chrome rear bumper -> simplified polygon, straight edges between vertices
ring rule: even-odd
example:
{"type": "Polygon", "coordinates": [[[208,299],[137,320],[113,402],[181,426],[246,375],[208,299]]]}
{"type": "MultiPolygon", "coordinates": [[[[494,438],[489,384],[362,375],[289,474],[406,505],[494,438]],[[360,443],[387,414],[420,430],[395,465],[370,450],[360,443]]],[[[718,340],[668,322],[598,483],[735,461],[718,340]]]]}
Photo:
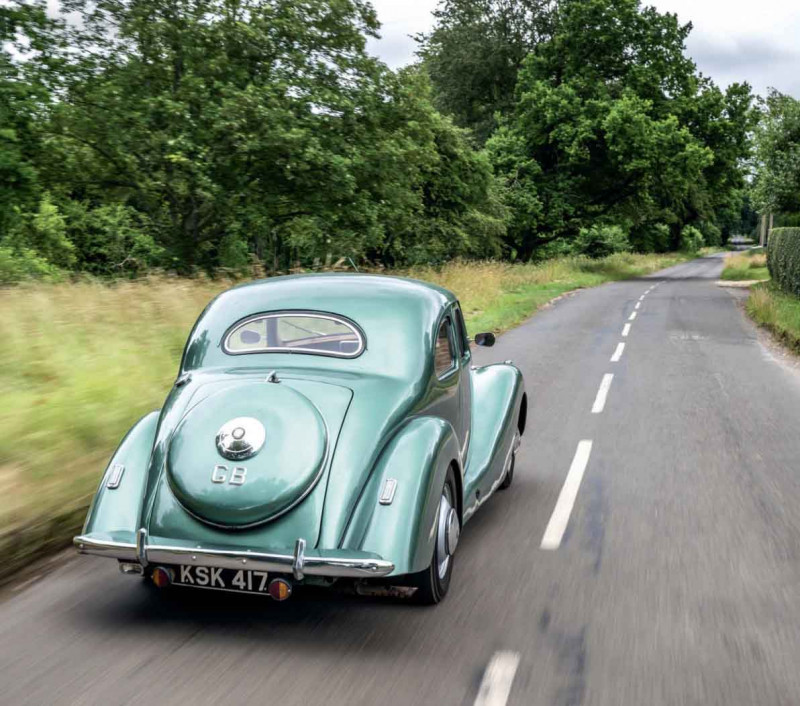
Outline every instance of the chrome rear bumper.
{"type": "Polygon", "coordinates": [[[243,569],[292,574],[299,581],[306,575],[336,578],[378,578],[390,574],[394,569],[394,564],[368,552],[345,550],[306,550],[305,541],[298,538],[293,553],[275,553],[236,549],[217,546],[192,546],[178,542],[168,544],[157,541],[149,542],[144,530],[134,537],[133,533],[92,533],[75,537],[73,541],[79,553],[115,558],[125,562],[140,563],[143,567],[149,564],[183,564],[218,568],[243,569]]]}

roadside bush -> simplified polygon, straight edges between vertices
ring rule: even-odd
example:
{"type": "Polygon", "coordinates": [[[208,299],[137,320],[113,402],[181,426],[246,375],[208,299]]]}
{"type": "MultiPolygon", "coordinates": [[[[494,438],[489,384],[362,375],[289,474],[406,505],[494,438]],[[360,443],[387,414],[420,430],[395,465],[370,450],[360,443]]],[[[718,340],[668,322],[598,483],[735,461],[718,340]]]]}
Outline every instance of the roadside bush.
{"type": "Polygon", "coordinates": [[[772,278],[779,288],[786,292],[800,296],[800,228],[787,228],[774,228],[770,233],[767,251],[767,265],[772,278]]]}
{"type": "Polygon", "coordinates": [[[77,269],[97,275],[140,275],[158,266],[165,250],[157,244],[150,233],[152,226],[148,218],[130,207],[120,204],[109,204],[91,208],[87,204],[66,200],[61,205],[66,218],[68,239],[76,246],[78,256],[77,269]]]}
{"type": "Polygon", "coordinates": [[[685,225],[681,231],[680,238],[680,249],[681,251],[693,253],[698,251],[703,246],[704,242],[703,235],[701,231],[695,227],[690,225],[685,225]]]}
{"type": "Polygon", "coordinates": [[[556,258],[572,256],[576,251],[574,242],[568,238],[556,238],[556,239],[537,247],[533,252],[531,257],[531,261],[536,262],[542,262],[556,258]]]}
{"type": "Polygon", "coordinates": [[[773,228],[795,227],[794,228],[800,227],[800,213],[783,213],[779,214],[775,214],[774,219],[773,228]]]}
{"type": "Polygon", "coordinates": [[[663,223],[646,223],[639,227],[631,233],[630,240],[633,247],[636,251],[644,253],[654,253],[667,252],[670,248],[670,230],[668,225],[663,223]]]}
{"type": "Polygon", "coordinates": [[[8,247],[0,247],[0,286],[18,283],[25,280],[40,279],[59,279],[60,270],[43,258],[37,255],[33,250],[25,249],[17,251],[8,247]]]}
{"type": "Polygon", "coordinates": [[[722,230],[713,223],[709,221],[703,221],[698,225],[703,237],[703,245],[715,247],[721,245],[723,240],[722,235],[722,230]]]}
{"type": "Polygon", "coordinates": [[[587,256],[594,259],[601,258],[620,252],[626,252],[630,250],[630,243],[627,233],[618,225],[595,225],[588,228],[582,228],[574,242],[574,253],[587,256]]]}

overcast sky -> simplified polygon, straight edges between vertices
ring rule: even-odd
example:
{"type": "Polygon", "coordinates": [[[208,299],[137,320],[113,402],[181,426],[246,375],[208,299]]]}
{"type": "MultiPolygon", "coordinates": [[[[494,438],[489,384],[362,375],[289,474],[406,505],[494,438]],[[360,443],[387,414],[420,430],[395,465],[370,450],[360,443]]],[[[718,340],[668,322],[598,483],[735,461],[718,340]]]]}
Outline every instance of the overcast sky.
{"type": "MultiPolygon", "coordinates": [[[[735,81],[748,81],[756,93],[765,94],[768,86],[800,98],[800,0],[656,0],[644,3],[655,5],[660,11],[677,13],[681,22],[692,21],[694,28],[688,40],[688,51],[702,72],[723,87],[735,81]]],[[[382,24],[382,39],[371,42],[371,49],[391,67],[396,68],[412,61],[416,43],[407,36],[429,30],[432,23],[431,11],[437,6],[437,0],[372,0],[382,24]]]]}

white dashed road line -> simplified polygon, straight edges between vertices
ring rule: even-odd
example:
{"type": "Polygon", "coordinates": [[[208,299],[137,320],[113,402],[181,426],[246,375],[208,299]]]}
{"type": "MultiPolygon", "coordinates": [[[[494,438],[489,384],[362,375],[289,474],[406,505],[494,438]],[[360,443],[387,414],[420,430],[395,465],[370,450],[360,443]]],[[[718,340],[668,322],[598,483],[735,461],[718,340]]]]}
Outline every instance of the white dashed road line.
{"type": "Polygon", "coordinates": [[[571,514],[582,479],[590,457],[592,446],[592,440],[581,440],[578,444],[574,457],[549,522],[547,526],[540,545],[543,550],[554,550],[559,548],[571,514]]]}
{"type": "Polygon", "coordinates": [[[609,390],[614,376],[615,375],[609,373],[604,375],[599,388],[591,411],[595,414],[603,412],[609,390]]]}
{"type": "Polygon", "coordinates": [[[641,306],[641,302],[637,302],[634,307],[635,309],[639,309],[641,306]]]}
{"type": "Polygon", "coordinates": [[[618,362],[620,359],[624,350],[625,346],[625,342],[619,342],[609,362],[618,362]]]}
{"type": "Polygon", "coordinates": [[[630,314],[629,319],[630,321],[634,320],[637,316],[637,312],[635,311],[630,314]]]}
{"type": "Polygon", "coordinates": [[[640,302],[644,300],[646,295],[647,294],[644,294],[640,296],[639,301],[640,302]]]}
{"type": "Polygon", "coordinates": [[[509,651],[499,651],[493,655],[485,671],[474,706],[506,706],[515,674],[518,667],[520,658],[518,653],[509,651]]]}
{"type": "Polygon", "coordinates": [[[623,328],[622,333],[622,337],[627,337],[630,331],[631,325],[630,323],[626,323],[623,328]]]}

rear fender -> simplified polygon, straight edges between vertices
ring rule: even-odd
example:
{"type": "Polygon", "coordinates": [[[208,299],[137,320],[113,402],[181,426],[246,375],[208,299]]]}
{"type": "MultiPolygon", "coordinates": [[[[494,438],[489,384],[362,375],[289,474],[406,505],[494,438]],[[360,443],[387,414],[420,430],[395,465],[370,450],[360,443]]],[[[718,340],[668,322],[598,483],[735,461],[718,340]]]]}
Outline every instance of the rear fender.
{"type": "Polygon", "coordinates": [[[459,452],[456,436],[451,423],[436,417],[417,417],[408,422],[384,449],[351,517],[342,547],[375,553],[395,564],[394,576],[424,570],[431,563],[435,539],[437,511],[447,471],[451,465],[455,467],[459,510],[461,506],[461,472],[458,464],[459,452]],[[397,482],[391,502],[382,505],[381,494],[389,478],[397,482]]]}
{"type": "Polygon", "coordinates": [[[127,434],[113,455],[90,507],[85,523],[83,533],[105,533],[120,536],[124,533],[135,533],[147,477],[149,461],[156,432],[160,412],[154,411],[139,420],[127,434]],[[118,466],[124,467],[117,488],[107,487],[115,473],[119,473],[118,466]]]}
{"type": "Polygon", "coordinates": [[[465,472],[465,520],[469,519],[478,508],[493,492],[503,480],[516,435],[523,435],[527,412],[527,399],[521,373],[513,364],[501,363],[482,367],[472,371],[472,432],[465,472]]]}

